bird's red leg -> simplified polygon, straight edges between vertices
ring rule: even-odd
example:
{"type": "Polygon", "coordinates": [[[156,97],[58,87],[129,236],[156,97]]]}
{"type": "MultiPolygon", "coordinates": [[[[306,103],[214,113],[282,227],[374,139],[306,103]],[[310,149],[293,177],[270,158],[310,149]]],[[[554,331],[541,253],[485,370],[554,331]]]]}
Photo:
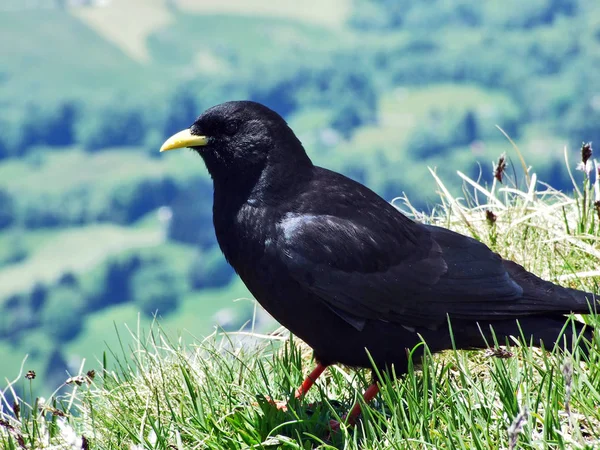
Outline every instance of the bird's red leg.
{"type": "MultiPolygon", "coordinates": [[[[361,407],[358,401],[344,419],[351,425],[354,425],[358,416],[361,412],[361,407]]],[[[379,392],[379,387],[375,382],[367,389],[363,395],[363,399],[365,403],[369,403],[379,392]]]]}
{"type": "MultiPolygon", "coordinates": [[[[318,378],[325,370],[327,366],[320,363],[318,363],[316,367],[307,377],[303,382],[301,386],[297,389],[295,394],[295,398],[300,399],[303,397],[314,384],[318,378]]],[[[273,405],[278,409],[283,411],[287,411],[287,403],[284,401],[273,400],[273,399],[267,397],[267,401],[273,405]]]]}
{"type": "Polygon", "coordinates": [[[309,374],[302,384],[297,390],[295,396],[298,399],[303,397],[314,384],[318,378],[325,370],[327,366],[320,363],[318,363],[314,370],[309,374]]]}
{"type": "MultiPolygon", "coordinates": [[[[350,411],[349,413],[344,416],[343,420],[347,422],[349,425],[353,426],[356,422],[357,417],[361,414],[361,407],[359,402],[357,402],[350,411]]],[[[363,395],[363,399],[365,403],[369,402],[378,394],[379,390],[379,386],[375,383],[367,389],[363,395]]],[[[333,431],[335,432],[339,431],[340,423],[334,420],[330,420],[330,425],[333,431]]]]}

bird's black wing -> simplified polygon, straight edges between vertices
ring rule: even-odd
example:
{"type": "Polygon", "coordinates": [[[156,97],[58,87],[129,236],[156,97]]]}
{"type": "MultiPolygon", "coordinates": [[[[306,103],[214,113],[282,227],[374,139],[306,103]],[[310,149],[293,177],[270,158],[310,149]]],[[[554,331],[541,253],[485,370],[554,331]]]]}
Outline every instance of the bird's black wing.
{"type": "Polygon", "coordinates": [[[410,239],[401,225],[392,232],[383,232],[381,223],[326,215],[290,215],[280,223],[281,234],[278,243],[278,252],[292,277],[304,288],[315,294],[356,328],[361,328],[365,319],[376,319],[399,323],[409,327],[420,326],[435,327],[447,322],[447,317],[484,319],[501,315],[506,303],[514,304],[521,298],[523,290],[508,274],[500,257],[478,241],[441,228],[429,227],[412,223],[410,239]]]}

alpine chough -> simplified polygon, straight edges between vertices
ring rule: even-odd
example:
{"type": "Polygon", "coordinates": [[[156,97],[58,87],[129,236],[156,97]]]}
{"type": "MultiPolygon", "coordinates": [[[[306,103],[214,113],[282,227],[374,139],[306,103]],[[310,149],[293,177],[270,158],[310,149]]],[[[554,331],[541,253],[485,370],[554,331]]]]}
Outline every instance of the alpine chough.
{"type": "MultiPolygon", "coordinates": [[[[313,165],[299,140],[281,116],[261,104],[248,101],[227,102],[208,109],[189,128],[174,135],[163,144],[161,151],[190,147],[201,156],[214,182],[213,219],[217,240],[224,255],[259,303],[278,321],[313,348],[317,366],[296,393],[300,398],[329,364],[339,363],[357,367],[389,369],[393,364],[396,375],[407,371],[408,351],[424,340],[432,353],[451,348],[483,348],[494,341],[502,343],[510,336],[520,337],[527,345],[553,347],[580,335],[590,341],[593,330],[578,322],[565,328],[567,313],[587,313],[598,305],[593,294],[559,286],[527,272],[521,265],[503,258],[475,239],[438,227],[412,221],[370,189],[338,173],[313,165]]],[[[378,391],[376,383],[364,395],[369,401],[378,391]]],[[[348,420],[353,421],[361,409],[354,407],[348,420]]]]}

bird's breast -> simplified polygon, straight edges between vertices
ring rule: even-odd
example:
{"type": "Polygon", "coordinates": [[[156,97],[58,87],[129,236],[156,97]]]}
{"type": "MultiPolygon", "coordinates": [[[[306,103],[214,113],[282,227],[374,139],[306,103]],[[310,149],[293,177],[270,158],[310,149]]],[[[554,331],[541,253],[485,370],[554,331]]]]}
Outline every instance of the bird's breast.
{"type": "Polygon", "coordinates": [[[214,215],[214,224],[217,240],[224,255],[228,261],[239,274],[247,272],[264,257],[265,249],[273,240],[270,231],[274,229],[273,221],[266,209],[250,205],[244,205],[235,211],[221,212],[215,208],[214,215]]]}

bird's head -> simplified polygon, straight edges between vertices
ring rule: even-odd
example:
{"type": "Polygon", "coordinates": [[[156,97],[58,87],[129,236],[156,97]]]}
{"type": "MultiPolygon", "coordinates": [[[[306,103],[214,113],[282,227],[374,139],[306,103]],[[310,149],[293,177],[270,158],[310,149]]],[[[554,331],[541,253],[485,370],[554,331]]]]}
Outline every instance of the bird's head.
{"type": "MultiPolygon", "coordinates": [[[[162,152],[175,149],[188,147],[198,152],[203,159],[215,183],[227,180],[239,183],[257,181],[266,168],[275,166],[294,167],[311,164],[301,144],[282,117],[267,107],[258,103],[249,101],[234,101],[217,105],[207,110],[187,129],[175,134],[166,140],[160,150],[162,152]]],[[[278,169],[277,172],[282,173],[286,171],[278,169]]]]}

